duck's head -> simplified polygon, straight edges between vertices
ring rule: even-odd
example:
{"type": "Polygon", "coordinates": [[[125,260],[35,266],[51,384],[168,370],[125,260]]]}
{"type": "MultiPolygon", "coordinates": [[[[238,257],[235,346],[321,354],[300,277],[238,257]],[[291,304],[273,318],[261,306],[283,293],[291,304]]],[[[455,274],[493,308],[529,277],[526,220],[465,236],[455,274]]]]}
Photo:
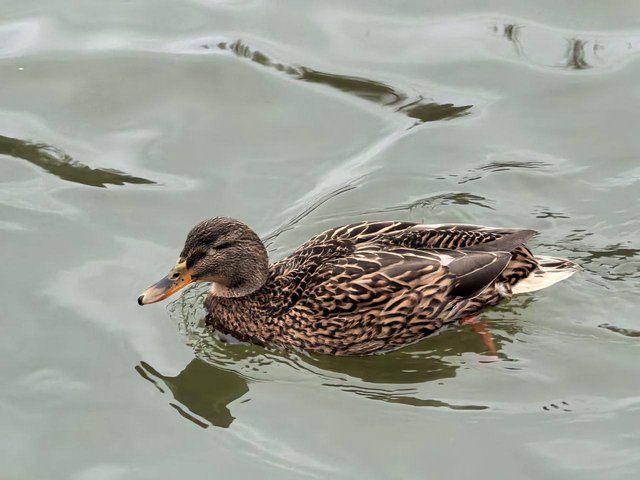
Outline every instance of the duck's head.
{"type": "Polygon", "coordinates": [[[154,303],[164,299],[193,282],[214,282],[211,290],[214,295],[229,297],[238,297],[250,294],[264,285],[268,274],[268,255],[262,242],[255,232],[243,223],[233,219],[224,217],[217,217],[199,223],[188,233],[184,246],[176,264],[166,276],[143,292],[138,298],[139,305],[154,303]]]}

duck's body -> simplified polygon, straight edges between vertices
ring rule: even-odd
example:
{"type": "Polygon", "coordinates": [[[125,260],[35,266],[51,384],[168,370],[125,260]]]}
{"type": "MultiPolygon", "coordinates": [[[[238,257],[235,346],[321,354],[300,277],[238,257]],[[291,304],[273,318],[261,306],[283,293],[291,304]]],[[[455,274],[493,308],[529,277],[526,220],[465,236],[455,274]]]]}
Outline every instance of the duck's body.
{"type": "Polygon", "coordinates": [[[473,225],[424,225],[406,222],[364,222],[329,230],[307,241],[290,256],[269,266],[264,280],[251,292],[236,296],[235,281],[215,283],[205,303],[208,311],[207,323],[213,328],[242,340],[259,344],[336,355],[362,355],[398,348],[415,342],[485,307],[495,305],[519,290],[530,291],[545,287],[574,273],[574,265],[567,260],[535,257],[523,244],[537,232],[532,230],[491,228],[473,225]]]}

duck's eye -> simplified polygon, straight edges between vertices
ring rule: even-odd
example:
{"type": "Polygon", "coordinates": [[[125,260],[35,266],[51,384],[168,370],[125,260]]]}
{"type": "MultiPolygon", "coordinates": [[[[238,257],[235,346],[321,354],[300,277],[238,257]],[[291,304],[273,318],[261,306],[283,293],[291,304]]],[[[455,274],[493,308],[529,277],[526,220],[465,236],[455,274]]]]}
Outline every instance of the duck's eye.
{"type": "Polygon", "coordinates": [[[224,249],[233,246],[233,242],[225,242],[215,246],[215,249],[218,250],[224,249]]]}

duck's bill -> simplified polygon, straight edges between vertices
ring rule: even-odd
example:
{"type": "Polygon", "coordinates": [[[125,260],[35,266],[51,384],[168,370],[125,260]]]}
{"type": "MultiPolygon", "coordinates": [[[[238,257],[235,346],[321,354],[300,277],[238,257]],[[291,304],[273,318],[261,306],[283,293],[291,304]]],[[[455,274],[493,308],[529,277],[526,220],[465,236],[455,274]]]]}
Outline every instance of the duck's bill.
{"type": "Polygon", "coordinates": [[[155,303],[167,298],[194,281],[186,268],[186,263],[182,262],[177,264],[166,276],[143,292],[138,298],[138,304],[143,305],[155,303]]]}

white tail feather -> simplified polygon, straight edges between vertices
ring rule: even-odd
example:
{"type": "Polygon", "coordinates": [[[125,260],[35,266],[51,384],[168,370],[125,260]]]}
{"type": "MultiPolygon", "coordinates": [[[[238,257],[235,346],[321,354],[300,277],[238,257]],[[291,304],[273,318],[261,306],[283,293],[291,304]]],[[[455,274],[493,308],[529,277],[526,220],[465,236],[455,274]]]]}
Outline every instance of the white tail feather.
{"type": "Polygon", "coordinates": [[[576,264],[568,260],[554,257],[540,256],[535,258],[539,264],[539,268],[530,274],[527,278],[520,281],[512,287],[512,294],[518,294],[532,292],[543,289],[569,277],[575,273],[578,268],[576,264]]]}

